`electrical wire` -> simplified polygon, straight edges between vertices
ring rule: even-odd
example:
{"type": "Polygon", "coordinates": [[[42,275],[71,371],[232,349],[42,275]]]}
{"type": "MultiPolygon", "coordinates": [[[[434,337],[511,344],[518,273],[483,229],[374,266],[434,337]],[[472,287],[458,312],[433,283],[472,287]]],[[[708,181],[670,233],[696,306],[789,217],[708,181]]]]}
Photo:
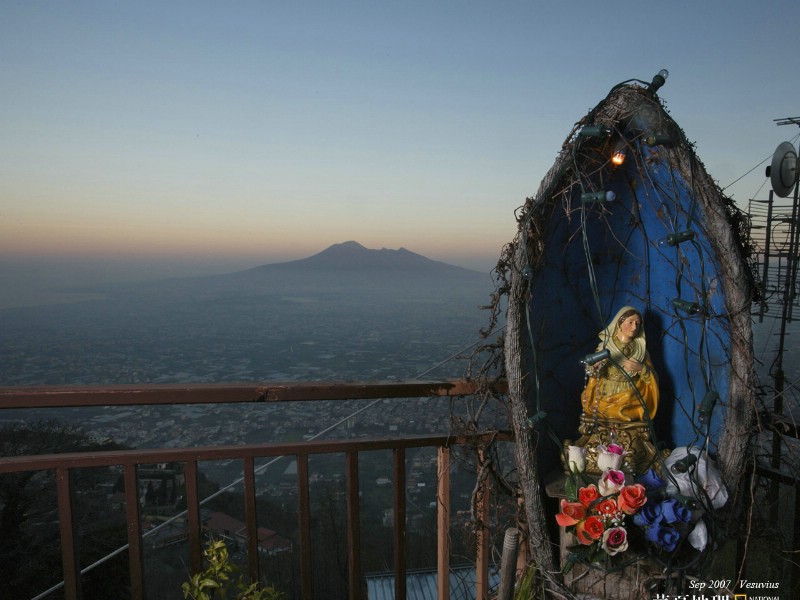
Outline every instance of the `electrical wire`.
{"type": "MultiPolygon", "coordinates": [[[[720,190],[723,192],[732,186],[751,173],[756,169],[762,165],[773,157],[774,153],[771,153],[757,164],[742,175],[720,190]]],[[[796,134],[793,138],[790,139],[790,142],[794,144],[800,137],[800,134],[796,134]]]]}
{"type": "MultiPolygon", "coordinates": [[[[696,349],[690,349],[686,318],[674,311],[673,322],[680,328],[683,339],[683,355],[690,395],[693,399],[697,394],[691,372],[690,354],[697,355],[699,371],[706,392],[713,390],[715,386],[711,374],[711,352],[709,341],[708,319],[712,316],[706,312],[711,307],[707,307],[700,317],[696,349]]],[[[690,260],[678,244],[674,264],[676,297],[680,298],[684,281],[693,291],[696,298],[708,298],[706,275],[706,259],[703,246],[693,239],[690,247],[695,249],[696,260],[693,269],[689,270],[690,260]],[[697,281],[691,280],[697,271],[697,281]]],[[[680,199],[684,188],[679,182],[674,168],[669,169],[671,189],[666,195],[670,202],[663,196],[661,184],[653,178],[639,144],[639,176],[650,184],[650,188],[654,193],[654,200],[667,210],[656,210],[656,214],[666,214],[668,221],[667,231],[679,232],[678,220],[681,209],[680,199]],[[669,205],[674,205],[678,210],[670,215],[669,205]]],[[[584,254],[587,265],[588,286],[600,314],[598,282],[593,267],[587,230],[586,209],[582,202],[580,223],[584,254]]],[[[689,162],[690,181],[686,190],[691,200],[687,215],[685,230],[691,230],[696,223],[698,196],[696,170],[698,166],[692,155],[689,162]]],[[[711,419],[700,428],[695,423],[693,402],[690,422],[695,438],[686,446],[698,448],[705,454],[707,466],[711,425],[711,419]]],[[[694,495],[706,515],[705,520],[712,520],[711,533],[713,540],[717,529],[713,523],[713,510],[707,494],[691,476],[694,470],[689,473],[694,495]]],[[[658,443],[653,421],[650,417],[642,395],[631,378],[620,365],[616,365],[626,376],[644,411],[644,416],[654,444],[658,443]]],[[[676,571],[682,571],[695,564],[703,558],[699,554],[685,564],[678,564],[671,561],[665,565],[676,571]]],[[[576,143],[572,152],[574,177],[583,189],[582,173],[576,157],[576,143]]],[[[661,472],[678,488],[677,483],[669,470],[665,467],[663,457],[659,454],[655,458],[661,465],[661,472]]],[[[643,269],[648,275],[651,268],[650,253],[645,251],[643,269]]],[[[644,236],[644,248],[649,251],[650,245],[647,239],[647,233],[640,220],[636,221],[644,236]]]]}

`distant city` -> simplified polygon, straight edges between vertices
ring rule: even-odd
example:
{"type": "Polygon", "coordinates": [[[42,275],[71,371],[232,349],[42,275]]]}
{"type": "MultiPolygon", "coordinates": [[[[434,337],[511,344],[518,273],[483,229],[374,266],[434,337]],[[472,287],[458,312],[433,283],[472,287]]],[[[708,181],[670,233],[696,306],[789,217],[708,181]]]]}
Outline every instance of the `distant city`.
{"type": "MultiPolygon", "coordinates": [[[[322,381],[375,381],[447,378],[464,376],[470,355],[490,320],[486,309],[495,285],[488,274],[443,265],[406,251],[372,251],[351,243],[336,246],[310,259],[217,276],[68,290],[91,299],[69,303],[0,309],[0,386],[322,381]]],[[[465,411],[459,400],[435,398],[362,401],[28,409],[0,410],[0,426],[52,419],[81,427],[94,444],[117,444],[133,448],[164,448],[273,443],[310,439],[337,423],[341,424],[324,438],[387,437],[450,432],[452,418],[465,411]]],[[[169,598],[186,575],[180,548],[188,533],[181,519],[157,530],[155,524],[178,515],[185,505],[182,464],[140,467],[139,494],[148,537],[149,569],[160,573],[149,583],[148,598],[169,598]]],[[[263,510],[264,546],[269,578],[289,592],[297,586],[292,578],[296,529],[296,465],[291,457],[256,460],[258,498],[263,510]]],[[[412,566],[429,567],[436,559],[425,553],[436,509],[436,453],[430,448],[408,449],[405,491],[409,505],[408,524],[412,566]]],[[[204,527],[218,536],[241,526],[241,501],[225,500],[240,493],[241,460],[203,461],[198,467],[205,483],[204,498],[221,496],[204,510],[204,527]]],[[[390,544],[379,541],[391,535],[392,466],[390,456],[373,453],[360,461],[359,475],[364,513],[378,520],[369,532],[384,553],[390,544]]],[[[321,454],[309,463],[309,477],[316,510],[330,508],[331,520],[342,515],[343,456],[321,454]]],[[[125,532],[118,471],[110,470],[82,488],[84,502],[92,501],[116,522],[114,531],[125,532]]],[[[456,460],[453,479],[454,529],[467,531],[474,476],[456,460]]],[[[756,353],[764,357],[773,332],[771,322],[756,328],[756,353]]],[[[377,551],[366,553],[365,569],[379,573],[391,559],[377,551]]],[[[44,540],[53,515],[40,509],[41,519],[24,522],[44,540]]],[[[508,428],[502,405],[488,409],[482,423],[508,428]]],[[[340,538],[319,519],[317,534],[327,548],[340,538]]],[[[318,572],[334,572],[342,551],[323,554],[331,564],[318,572]]],[[[29,590],[38,593],[48,586],[34,578],[29,590]]],[[[508,447],[503,461],[514,468],[508,447]]]]}
{"type": "MultiPolygon", "coordinates": [[[[489,275],[431,261],[408,251],[368,250],[353,242],[333,247],[309,259],[221,276],[173,280],[89,290],[96,298],[81,302],[0,310],[0,386],[242,382],[249,381],[373,381],[399,379],[457,377],[464,375],[471,344],[477,343],[490,315],[479,307],[487,304],[494,287],[489,275]]],[[[308,424],[334,424],[360,403],[316,403],[299,406],[171,406],[123,408],[2,411],[0,423],[49,416],[78,423],[92,435],[135,447],[189,446],[294,440],[316,433],[308,424]]],[[[448,430],[447,402],[438,400],[439,409],[426,409],[427,422],[408,417],[420,412],[410,407],[411,400],[393,402],[365,414],[355,425],[362,434],[402,434],[448,430]]]]}
{"type": "MultiPolygon", "coordinates": [[[[87,385],[257,382],[374,381],[455,378],[465,375],[469,358],[491,318],[485,309],[495,288],[490,275],[439,263],[407,251],[370,250],[348,242],[305,260],[216,276],[64,290],[85,301],[0,309],[0,386],[87,385]]],[[[462,400],[443,398],[380,399],[370,400],[235,404],[166,405],[0,410],[0,426],[38,427],[45,420],[81,427],[90,447],[168,448],[273,443],[314,439],[333,439],[450,433],[452,418],[466,412],[462,400]]],[[[183,463],[141,465],[138,472],[139,497],[147,540],[148,582],[148,598],[172,598],[187,574],[182,552],[189,530],[180,515],[186,503],[183,463]]],[[[297,467],[292,457],[256,460],[260,547],[269,579],[291,594],[298,585],[292,576],[298,538],[296,517],[297,467]]],[[[342,585],[338,564],[344,552],[336,523],[343,515],[344,456],[335,454],[314,455],[308,464],[310,491],[315,513],[314,534],[324,547],[339,548],[316,559],[320,578],[320,590],[342,585]]],[[[124,542],[125,522],[120,469],[96,470],[80,484],[81,506],[98,512],[81,533],[87,561],[106,558],[124,542]]],[[[436,515],[436,449],[411,447],[406,454],[405,492],[408,503],[409,568],[434,565],[430,521],[436,515]]],[[[234,553],[242,547],[241,460],[200,461],[199,465],[204,531],[228,540],[234,553]]],[[[392,470],[391,453],[371,452],[360,459],[359,475],[364,514],[369,516],[376,549],[366,553],[364,569],[381,572],[390,561],[392,470]]],[[[24,510],[40,516],[15,521],[20,531],[31,532],[31,544],[56,548],[55,494],[42,487],[46,478],[29,482],[26,498],[40,498],[40,505],[25,504],[24,510]]],[[[468,532],[469,506],[474,483],[465,457],[457,457],[453,469],[454,526],[468,532]]],[[[29,598],[61,580],[56,571],[16,579],[12,587],[29,598]]],[[[484,413],[502,425],[505,416],[499,405],[484,413]]],[[[107,562],[100,577],[113,577],[113,562],[107,562]]],[[[18,560],[23,551],[9,554],[8,560],[18,560]]]]}

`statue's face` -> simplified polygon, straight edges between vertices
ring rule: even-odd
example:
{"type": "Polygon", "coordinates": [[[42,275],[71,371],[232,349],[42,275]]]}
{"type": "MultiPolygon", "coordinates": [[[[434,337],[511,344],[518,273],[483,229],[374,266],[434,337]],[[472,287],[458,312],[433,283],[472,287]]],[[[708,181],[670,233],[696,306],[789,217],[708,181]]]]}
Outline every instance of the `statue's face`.
{"type": "Polygon", "coordinates": [[[642,323],[642,319],[638,314],[634,314],[623,320],[619,327],[623,336],[630,339],[635,338],[641,329],[642,323]]]}

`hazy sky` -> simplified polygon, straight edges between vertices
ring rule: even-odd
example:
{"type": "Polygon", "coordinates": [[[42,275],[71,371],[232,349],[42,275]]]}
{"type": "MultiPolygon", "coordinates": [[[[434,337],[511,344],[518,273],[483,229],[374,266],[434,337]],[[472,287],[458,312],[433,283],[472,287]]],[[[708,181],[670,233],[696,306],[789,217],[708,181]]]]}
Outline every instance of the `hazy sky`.
{"type": "MultiPolygon", "coordinates": [[[[572,126],[618,82],[633,78],[648,80],[663,67],[671,73],[660,94],[714,178],[724,187],[768,157],[780,142],[797,136],[797,126],[777,127],[772,119],[800,116],[800,84],[796,64],[800,1],[580,1],[327,2],[0,1],[0,262],[40,266],[80,261],[89,272],[99,264],[137,266],[154,275],[180,268],[221,270],[305,257],[335,243],[354,239],[371,248],[402,246],[435,259],[488,271],[517,230],[513,211],[535,192],[572,126]]],[[[727,191],[740,202],[768,192],[763,165],[727,191]]]]}

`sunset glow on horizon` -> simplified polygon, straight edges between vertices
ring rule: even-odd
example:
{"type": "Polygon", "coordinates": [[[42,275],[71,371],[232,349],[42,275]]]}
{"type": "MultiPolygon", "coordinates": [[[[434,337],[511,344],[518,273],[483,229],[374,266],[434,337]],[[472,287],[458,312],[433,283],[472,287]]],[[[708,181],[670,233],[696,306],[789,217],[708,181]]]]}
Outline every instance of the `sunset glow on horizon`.
{"type": "MultiPolygon", "coordinates": [[[[632,78],[649,79],[663,67],[671,76],[660,92],[714,179],[725,188],[797,132],[774,124],[772,119],[796,115],[799,85],[774,58],[792,38],[800,9],[795,2],[777,2],[768,16],[752,2],[712,2],[667,9],[662,4],[634,2],[565,4],[511,3],[297,3],[242,2],[227,6],[193,2],[79,3],[5,3],[0,10],[0,71],[4,85],[0,135],[0,263],[107,261],[207,265],[209,269],[280,262],[308,256],[351,239],[369,248],[405,248],[437,260],[488,272],[516,233],[515,209],[536,192],[572,126],[616,84],[632,78]]],[[[767,189],[761,167],[726,191],[740,204],[767,189]]]]}

